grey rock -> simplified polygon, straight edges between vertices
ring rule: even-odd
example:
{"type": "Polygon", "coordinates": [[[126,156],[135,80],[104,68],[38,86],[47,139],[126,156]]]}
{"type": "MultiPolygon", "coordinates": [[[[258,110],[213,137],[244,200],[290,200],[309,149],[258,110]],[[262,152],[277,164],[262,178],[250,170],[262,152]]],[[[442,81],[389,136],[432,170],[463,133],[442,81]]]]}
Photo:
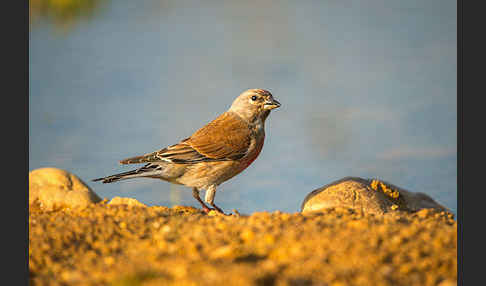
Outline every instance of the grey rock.
{"type": "Polygon", "coordinates": [[[382,214],[392,211],[398,210],[410,212],[415,212],[422,209],[431,208],[450,212],[448,209],[438,203],[429,196],[423,193],[417,193],[406,190],[384,181],[376,179],[365,179],[357,177],[345,177],[315,190],[307,195],[301,205],[301,212],[303,213],[336,207],[345,207],[360,210],[367,213],[382,214]]]}
{"type": "Polygon", "coordinates": [[[36,203],[41,209],[50,210],[61,208],[86,207],[91,204],[101,201],[101,198],[88,187],[83,181],[73,174],[64,170],[53,168],[41,168],[29,172],[29,205],[36,203]]]}

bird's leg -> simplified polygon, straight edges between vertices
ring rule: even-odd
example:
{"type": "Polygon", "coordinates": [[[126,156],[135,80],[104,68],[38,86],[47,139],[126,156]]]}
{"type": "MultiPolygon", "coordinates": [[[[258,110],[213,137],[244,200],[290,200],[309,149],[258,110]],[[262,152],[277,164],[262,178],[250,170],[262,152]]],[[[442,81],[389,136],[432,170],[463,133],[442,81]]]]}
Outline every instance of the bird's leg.
{"type": "Polygon", "coordinates": [[[214,200],[215,195],[216,191],[216,187],[215,186],[211,186],[206,190],[205,197],[205,201],[211,205],[217,211],[222,214],[224,214],[226,215],[219,207],[215,205],[214,200]]]}
{"type": "Polygon", "coordinates": [[[193,196],[201,205],[204,212],[207,213],[211,210],[200,198],[198,189],[194,187],[192,191],[193,196]]]}

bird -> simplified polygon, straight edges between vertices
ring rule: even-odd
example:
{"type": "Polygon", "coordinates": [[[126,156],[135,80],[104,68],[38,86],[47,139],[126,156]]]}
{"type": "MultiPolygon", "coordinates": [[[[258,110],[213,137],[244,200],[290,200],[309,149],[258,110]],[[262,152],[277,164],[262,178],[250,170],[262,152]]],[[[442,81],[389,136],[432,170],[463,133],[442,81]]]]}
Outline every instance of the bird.
{"type": "Polygon", "coordinates": [[[232,103],[229,109],[188,137],[175,144],[150,153],[121,160],[121,164],[144,164],[142,167],[129,171],[95,179],[91,181],[102,181],[102,183],[110,183],[133,178],[151,178],[160,179],[172,183],[186,186],[192,188],[192,194],[202,207],[203,212],[208,213],[212,210],[222,214],[226,214],[214,202],[216,191],[219,185],[239,174],[253,163],[259,155],[263,148],[265,136],[265,122],[271,111],[282,106],[273,96],[270,91],[262,89],[248,89],[241,93],[232,103]],[[201,190],[206,190],[204,199],[208,206],[201,200],[200,195],[201,190]]]}

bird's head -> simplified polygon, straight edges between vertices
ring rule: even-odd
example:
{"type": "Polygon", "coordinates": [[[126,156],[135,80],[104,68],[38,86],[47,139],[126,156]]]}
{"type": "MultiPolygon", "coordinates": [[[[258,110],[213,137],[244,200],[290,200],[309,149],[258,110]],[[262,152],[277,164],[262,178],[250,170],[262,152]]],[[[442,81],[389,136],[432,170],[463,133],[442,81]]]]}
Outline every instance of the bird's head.
{"type": "Polygon", "coordinates": [[[234,112],[244,119],[251,121],[258,119],[265,121],[271,110],[280,107],[281,105],[278,101],[274,99],[272,95],[269,91],[261,89],[249,89],[240,94],[233,102],[229,110],[230,111],[234,112]]]}

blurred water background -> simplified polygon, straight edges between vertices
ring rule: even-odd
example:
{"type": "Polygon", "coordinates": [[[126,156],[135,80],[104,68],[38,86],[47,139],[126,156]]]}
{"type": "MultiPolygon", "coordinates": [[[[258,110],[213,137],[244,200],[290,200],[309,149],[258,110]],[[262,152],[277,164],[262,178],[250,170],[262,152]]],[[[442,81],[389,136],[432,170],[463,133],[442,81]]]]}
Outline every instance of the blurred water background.
{"type": "Polygon", "coordinates": [[[282,106],[271,114],[266,123],[266,141],[261,155],[247,170],[219,187],[215,202],[227,212],[234,208],[244,213],[279,210],[295,213],[308,192],[345,176],[379,178],[409,190],[427,193],[453,211],[457,212],[456,91],[456,0],[415,1],[378,0],[362,1],[277,1],[55,0],[30,0],[29,69],[29,170],[44,167],[56,167],[73,172],[101,196],[109,199],[115,196],[133,197],[149,205],[197,205],[189,188],[153,179],[135,179],[112,184],[93,183],[91,179],[124,171],[141,165],[121,166],[117,160],[154,151],[178,142],[226,110],[238,94],[248,88],[269,89],[282,106]]]}

